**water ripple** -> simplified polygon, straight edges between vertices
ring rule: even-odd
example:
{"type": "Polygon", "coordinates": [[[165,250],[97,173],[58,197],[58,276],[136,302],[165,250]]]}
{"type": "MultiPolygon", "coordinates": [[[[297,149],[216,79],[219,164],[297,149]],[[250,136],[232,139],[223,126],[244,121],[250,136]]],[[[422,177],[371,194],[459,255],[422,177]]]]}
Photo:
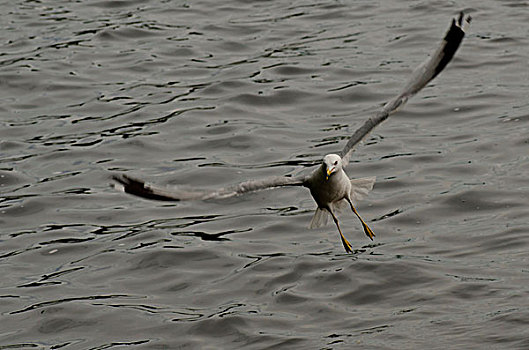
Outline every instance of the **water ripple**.
{"type": "Polygon", "coordinates": [[[439,40],[456,10],[450,4],[422,2],[403,7],[401,2],[240,2],[230,0],[221,2],[21,2],[2,5],[4,39],[0,44],[0,263],[3,273],[0,285],[1,349],[26,348],[66,349],[153,348],[418,348],[527,348],[529,271],[527,267],[529,175],[526,63],[529,56],[526,28],[528,16],[522,3],[470,2],[465,5],[475,20],[459,52],[441,76],[357,147],[347,171],[351,177],[378,176],[371,195],[355,205],[377,234],[374,243],[366,239],[354,214],[345,211],[340,218],[342,229],[354,246],[353,254],[344,254],[335,226],[306,230],[316,205],[306,189],[282,188],[221,201],[157,203],[128,196],[109,186],[111,173],[124,172],[167,186],[225,187],[246,179],[307,174],[328,153],[338,152],[349,135],[390,98],[439,40]]]}

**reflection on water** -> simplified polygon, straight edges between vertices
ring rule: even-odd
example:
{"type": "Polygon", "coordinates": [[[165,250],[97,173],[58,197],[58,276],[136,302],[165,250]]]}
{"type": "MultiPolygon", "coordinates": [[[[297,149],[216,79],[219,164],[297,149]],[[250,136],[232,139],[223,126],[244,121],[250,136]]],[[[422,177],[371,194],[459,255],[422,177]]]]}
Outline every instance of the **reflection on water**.
{"type": "Polygon", "coordinates": [[[481,2],[465,3],[475,22],[459,53],[444,73],[358,147],[347,170],[351,177],[378,176],[374,191],[357,205],[378,235],[374,243],[367,242],[353,215],[342,214],[342,228],[354,247],[354,254],[343,254],[334,226],[319,230],[307,230],[315,206],[308,191],[296,188],[271,190],[222,201],[167,203],[142,200],[115,191],[109,184],[111,174],[125,171],[161,185],[222,187],[248,179],[307,172],[327,153],[339,151],[352,131],[399,89],[412,69],[430,52],[460,8],[431,3],[403,3],[273,2],[25,2],[0,5],[4,15],[0,60],[0,263],[4,273],[0,289],[0,348],[107,348],[124,346],[142,348],[348,348],[352,346],[384,349],[437,347],[452,348],[529,348],[527,337],[529,271],[527,267],[529,175],[527,99],[527,15],[514,3],[481,2]]]}

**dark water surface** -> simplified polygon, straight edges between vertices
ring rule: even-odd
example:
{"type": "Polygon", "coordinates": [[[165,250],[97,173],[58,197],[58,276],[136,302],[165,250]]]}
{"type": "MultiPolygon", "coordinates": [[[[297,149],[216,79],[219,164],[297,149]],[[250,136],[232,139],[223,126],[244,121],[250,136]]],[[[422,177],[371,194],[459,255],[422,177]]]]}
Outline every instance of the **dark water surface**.
{"type": "Polygon", "coordinates": [[[529,349],[529,5],[523,1],[183,1],[41,1],[2,2],[1,6],[0,71],[0,349],[152,349],[210,349],[229,348],[348,349],[529,349]],[[226,200],[174,204],[141,200],[109,187],[111,173],[124,172],[163,185],[224,186],[248,179],[307,172],[326,154],[341,150],[347,137],[400,88],[412,69],[432,51],[448,27],[450,19],[462,8],[474,16],[470,33],[447,70],[359,146],[347,171],[351,177],[378,176],[375,188],[357,208],[378,235],[372,244],[351,212],[342,216],[342,225],[356,252],[345,255],[334,225],[317,230],[307,230],[315,205],[307,189],[289,188],[266,191],[226,200]]]}

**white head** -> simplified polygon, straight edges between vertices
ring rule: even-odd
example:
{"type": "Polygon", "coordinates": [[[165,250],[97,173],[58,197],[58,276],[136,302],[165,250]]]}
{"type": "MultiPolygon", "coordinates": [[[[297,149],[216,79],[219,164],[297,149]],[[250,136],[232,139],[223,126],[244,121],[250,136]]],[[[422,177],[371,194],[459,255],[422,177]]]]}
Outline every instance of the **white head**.
{"type": "Polygon", "coordinates": [[[326,179],[328,180],[329,177],[334,173],[342,169],[342,165],[341,158],[339,155],[335,154],[329,154],[323,157],[323,164],[324,170],[326,173],[326,179]]]}

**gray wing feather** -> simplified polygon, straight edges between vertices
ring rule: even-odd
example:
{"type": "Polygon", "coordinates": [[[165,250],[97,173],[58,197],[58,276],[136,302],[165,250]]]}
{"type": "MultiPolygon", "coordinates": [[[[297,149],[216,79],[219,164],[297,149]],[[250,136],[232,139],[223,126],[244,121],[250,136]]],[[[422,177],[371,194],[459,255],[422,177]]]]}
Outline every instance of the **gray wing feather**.
{"type": "Polygon", "coordinates": [[[215,190],[188,189],[179,189],[163,188],[148,184],[141,180],[133,178],[124,174],[118,174],[111,177],[121,185],[124,192],[148,199],[168,201],[202,200],[227,198],[247,193],[276,187],[293,186],[306,186],[306,176],[290,177],[273,177],[260,180],[256,180],[246,181],[239,184],[215,190]]]}
{"type": "Polygon", "coordinates": [[[457,20],[453,19],[452,23],[449,29],[441,43],[432,56],[430,57],[417,68],[413,72],[411,77],[400,93],[384,105],[382,109],[369,119],[353,134],[340,154],[344,165],[348,164],[350,157],[355,146],[368,135],[370,131],[385,120],[400,107],[404,105],[410,97],[414,95],[439,74],[443,70],[454,55],[461,43],[465,35],[465,31],[471,20],[471,16],[465,16],[462,11],[457,20]]]}

